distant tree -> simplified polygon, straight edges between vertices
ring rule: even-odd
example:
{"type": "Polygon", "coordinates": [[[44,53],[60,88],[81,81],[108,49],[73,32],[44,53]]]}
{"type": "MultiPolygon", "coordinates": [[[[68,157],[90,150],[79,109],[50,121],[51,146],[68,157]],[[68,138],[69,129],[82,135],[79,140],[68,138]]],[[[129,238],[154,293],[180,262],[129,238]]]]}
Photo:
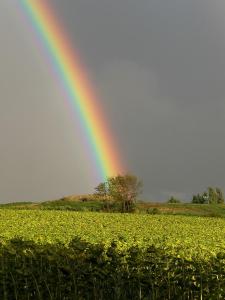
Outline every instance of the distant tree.
{"type": "Polygon", "coordinates": [[[208,195],[209,203],[212,204],[219,204],[224,203],[224,197],[221,189],[217,187],[217,188],[208,187],[208,195]]]}
{"type": "Polygon", "coordinates": [[[205,192],[201,195],[198,193],[197,195],[193,195],[192,203],[197,204],[201,204],[208,203],[208,197],[206,192],[205,192]]]}
{"type": "Polygon", "coordinates": [[[166,202],[168,203],[172,203],[170,204],[175,203],[181,203],[181,201],[180,200],[173,197],[173,196],[166,202]]]}
{"type": "Polygon", "coordinates": [[[217,202],[217,194],[214,188],[210,187],[208,187],[208,203],[212,204],[216,204],[217,202]]]}
{"type": "Polygon", "coordinates": [[[217,198],[217,203],[221,204],[224,203],[224,196],[222,190],[219,188],[214,189],[216,190],[217,198]]]}
{"type": "Polygon", "coordinates": [[[105,206],[108,211],[109,211],[110,203],[110,198],[108,184],[107,182],[102,182],[104,183],[100,183],[95,189],[95,195],[100,198],[100,200],[104,201],[105,202],[105,206]]]}
{"type": "Polygon", "coordinates": [[[222,192],[220,188],[216,188],[208,187],[207,191],[205,191],[202,195],[198,194],[193,196],[192,203],[201,204],[219,204],[224,203],[224,197],[222,192]]]}
{"type": "Polygon", "coordinates": [[[205,203],[209,203],[209,193],[205,192],[200,196],[202,200],[203,205],[205,203]]]}
{"type": "Polygon", "coordinates": [[[113,177],[109,177],[106,182],[100,183],[95,189],[97,194],[107,197],[109,198],[107,199],[113,199],[113,200],[121,203],[121,208],[122,212],[127,212],[131,211],[131,209],[136,200],[137,197],[141,191],[142,186],[142,182],[134,175],[128,174],[124,175],[118,175],[113,177]]]}
{"type": "Polygon", "coordinates": [[[208,203],[208,196],[207,192],[202,193],[204,194],[200,194],[198,193],[197,195],[193,195],[192,202],[192,203],[197,204],[203,204],[208,203]]]}
{"type": "Polygon", "coordinates": [[[193,195],[192,200],[191,202],[195,204],[198,203],[197,200],[197,196],[195,195],[193,195]]]}
{"type": "Polygon", "coordinates": [[[108,193],[108,190],[107,183],[105,182],[101,183],[95,188],[95,195],[99,196],[100,197],[107,197],[108,193]]]}

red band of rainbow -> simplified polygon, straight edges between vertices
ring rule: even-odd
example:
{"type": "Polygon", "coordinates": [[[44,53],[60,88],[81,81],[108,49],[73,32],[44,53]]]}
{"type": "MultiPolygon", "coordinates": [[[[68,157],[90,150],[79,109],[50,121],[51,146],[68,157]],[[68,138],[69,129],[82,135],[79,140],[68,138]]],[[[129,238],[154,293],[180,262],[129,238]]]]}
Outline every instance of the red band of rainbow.
{"type": "Polygon", "coordinates": [[[25,11],[29,17],[34,28],[37,33],[42,40],[45,47],[60,75],[60,80],[64,87],[70,107],[76,111],[82,125],[90,147],[90,151],[94,153],[95,164],[102,179],[122,173],[124,171],[114,142],[103,113],[100,104],[97,100],[94,92],[87,78],[85,69],[80,59],[70,44],[69,40],[54,16],[53,10],[46,1],[40,0],[20,0],[25,11]]]}

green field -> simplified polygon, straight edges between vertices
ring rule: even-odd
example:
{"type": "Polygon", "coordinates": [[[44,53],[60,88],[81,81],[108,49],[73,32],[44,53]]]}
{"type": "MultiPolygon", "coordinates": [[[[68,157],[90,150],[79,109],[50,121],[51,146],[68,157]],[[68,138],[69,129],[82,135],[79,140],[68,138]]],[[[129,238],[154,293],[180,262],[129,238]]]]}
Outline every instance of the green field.
{"type": "Polygon", "coordinates": [[[183,257],[202,257],[206,258],[225,250],[225,219],[219,218],[215,218],[184,216],[158,215],[119,214],[84,212],[48,211],[33,210],[8,210],[0,209],[0,235],[3,240],[8,240],[17,237],[27,240],[31,240],[41,244],[61,242],[66,245],[75,237],[78,237],[85,241],[95,244],[104,243],[107,247],[112,241],[116,241],[120,244],[121,250],[134,246],[145,248],[151,245],[158,247],[163,247],[171,251],[176,251],[183,257]]]}
{"type": "Polygon", "coordinates": [[[31,209],[2,209],[0,211],[0,299],[75,299],[161,299],[225,299],[225,218],[173,215],[130,214],[66,211],[31,209]]]}

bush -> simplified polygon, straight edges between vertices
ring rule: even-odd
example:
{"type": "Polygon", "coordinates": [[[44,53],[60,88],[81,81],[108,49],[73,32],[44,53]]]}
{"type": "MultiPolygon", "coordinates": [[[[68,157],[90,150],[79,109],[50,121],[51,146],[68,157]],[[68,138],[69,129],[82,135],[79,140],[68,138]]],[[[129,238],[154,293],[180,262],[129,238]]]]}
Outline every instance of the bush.
{"type": "Polygon", "coordinates": [[[150,246],[146,249],[133,247],[125,252],[121,252],[119,242],[114,242],[107,248],[103,245],[92,245],[76,238],[66,248],[62,244],[54,245],[39,245],[32,242],[15,239],[5,244],[0,244],[0,299],[96,299],[100,300],[107,299],[111,300],[118,299],[210,299],[225,299],[225,254],[221,253],[207,261],[182,259],[167,250],[150,246]]]}
{"type": "Polygon", "coordinates": [[[161,212],[158,208],[154,207],[156,208],[148,208],[147,210],[147,214],[152,214],[153,215],[157,214],[161,214],[161,212]]]}
{"type": "Polygon", "coordinates": [[[174,204],[178,203],[182,203],[181,202],[180,200],[173,197],[172,197],[166,202],[169,203],[173,204],[174,202],[174,204]]]}

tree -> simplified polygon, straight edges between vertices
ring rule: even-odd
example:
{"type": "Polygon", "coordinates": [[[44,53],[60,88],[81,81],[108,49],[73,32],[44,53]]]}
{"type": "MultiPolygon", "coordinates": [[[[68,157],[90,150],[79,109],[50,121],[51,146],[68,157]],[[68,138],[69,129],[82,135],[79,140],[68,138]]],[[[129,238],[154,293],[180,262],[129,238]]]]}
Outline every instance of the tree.
{"type": "Polygon", "coordinates": [[[94,189],[96,190],[95,194],[100,197],[105,198],[103,197],[107,197],[108,192],[107,183],[105,182],[101,183],[94,189]]]}
{"type": "Polygon", "coordinates": [[[207,198],[206,193],[203,193],[201,196],[198,192],[198,194],[193,196],[192,203],[197,204],[202,204],[207,203],[206,200],[207,202],[207,198]]]}
{"type": "Polygon", "coordinates": [[[109,177],[106,182],[101,183],[95,188],[96,192],[96,194],[100,196],[100,195],[113,200],[121,203],[121,208],[122,212],[127,212],[131,211],[132,206],[136,201],[136,199],[138,195],[141,191],[142,186],[142,182],[135,176],[130,174],[125,174],[127,175],[118,175],[113,177],[109,177]]]}
{"type": "Polygon", "coordinates": [[[172,203],[170,204],[177,203],[181,203],[181,201],[180,200],[173,197],[173,196],[166,202],[168,203],[172,203]]]}
{"type": "Polygon", "coordinates": [[[208,193],[209,203],[212,204],[219,204],[224,203],[224,197],[221,189],[217,187],[216,188],[208,187],[208,193]]]}
{"type": "Polygon", "coordinates": [[[192,203],[203,204],[219,204],[224,203],[224,197],[222,192],[220,188],[216,188],[208,187],[207,191],[205,191],[202,195],[198,194],[193,196],[192,203]]]}
{"type": "Polygon", "coordinates": [[[216,190],[217,196],[217,203],[221,204],[224,203],[224,198],[222,190],[219,188],[214,189],[216,190]]]}
{"type": "Polygon", "coordinates": [[[104,183],[100,183],[95,189],[95,195],[105,202],[106,203],[106,207],[108,211],[109,209],[110,199],[108,186],[107,182],[102,182],[104,183]]]}
{"type": "Polygon", "coordinates": [[[208,187],[208,203],[212,204],[216,204],[217,202],[217,194],[214,188],[210,187],[208,187]]]}

